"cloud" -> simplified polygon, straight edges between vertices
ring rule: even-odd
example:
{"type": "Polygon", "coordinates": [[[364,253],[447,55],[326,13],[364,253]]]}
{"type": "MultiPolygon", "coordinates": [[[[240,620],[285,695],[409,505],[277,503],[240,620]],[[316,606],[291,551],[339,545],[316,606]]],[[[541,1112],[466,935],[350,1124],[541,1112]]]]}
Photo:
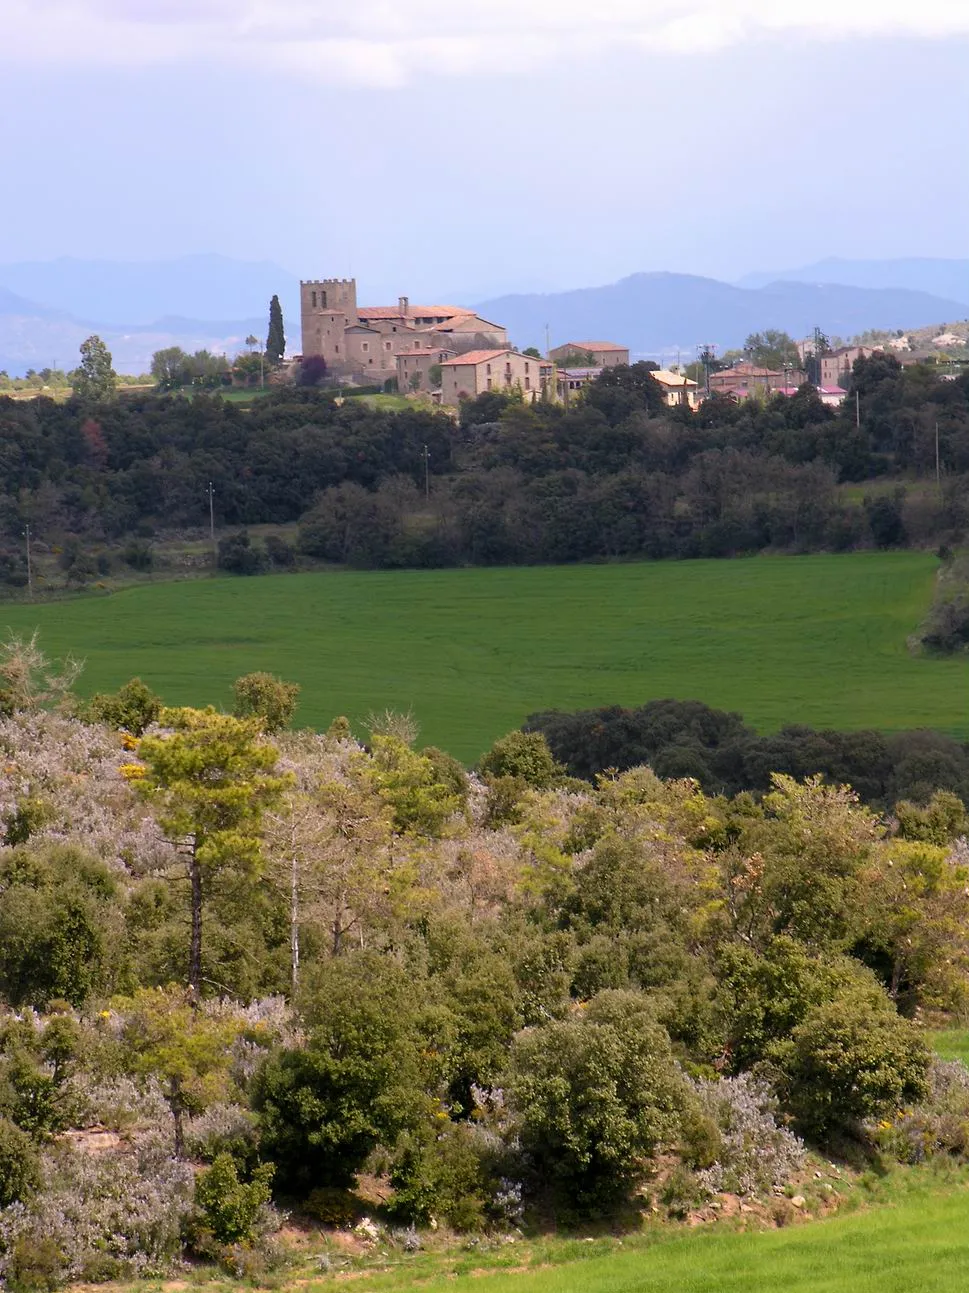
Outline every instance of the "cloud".
{"type": "Polygon", "coordinates": [[[921,7],[910,0],[716,0],[464,0],[456,4],[442,0],[5,0],[0,61],[85,67],[136,66],[195,60],[209,64],[231,63],[287,71],[320,81],[395,87],[420,76],[518,75],[550,62],[574,61],[618,49],[700,55],[750,41],[785,35],[822,41],[851,40],[872,36],[932,39],[969,35],[968,0],[935,0],[921,7]]]}

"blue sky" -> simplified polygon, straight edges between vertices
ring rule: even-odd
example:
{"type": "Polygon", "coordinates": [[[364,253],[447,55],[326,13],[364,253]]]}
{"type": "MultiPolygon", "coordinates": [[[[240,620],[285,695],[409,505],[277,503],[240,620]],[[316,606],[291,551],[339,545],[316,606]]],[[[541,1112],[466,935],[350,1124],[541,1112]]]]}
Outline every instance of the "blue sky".
{"type": "Polygon", "coordinates": [[[969,254],[969,0],[881,0],[464,0],[3,0],[0,84],[5,199],[0,205],[0,263],[65,255],[141,259],[204,251],[276,261],[303,277],[355,274],[366,299],[490,294],[606,282],[638,270],[672,270],[732,278],[752,269],[786,268],[822,257],[963,256],[969,254]]]}

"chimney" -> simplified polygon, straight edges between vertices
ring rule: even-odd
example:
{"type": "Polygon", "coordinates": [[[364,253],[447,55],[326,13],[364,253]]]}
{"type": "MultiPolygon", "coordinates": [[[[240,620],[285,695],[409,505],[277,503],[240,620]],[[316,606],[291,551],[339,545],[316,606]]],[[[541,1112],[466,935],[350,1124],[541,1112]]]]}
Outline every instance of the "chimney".
{"type": "Polygon", "coordinates": [[[406,296],[399,296],[399,310],[401,317],[407,318],[409,306],[409,298],[406,296]]]}

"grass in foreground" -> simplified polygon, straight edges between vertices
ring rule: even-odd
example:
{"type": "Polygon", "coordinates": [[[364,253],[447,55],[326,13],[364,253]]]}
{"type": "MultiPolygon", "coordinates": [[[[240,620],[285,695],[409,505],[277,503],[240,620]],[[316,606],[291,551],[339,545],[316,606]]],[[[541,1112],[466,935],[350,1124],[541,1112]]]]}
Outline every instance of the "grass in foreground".
{"type": "Polygon", "coordinates": [[[969,660],[913,657],[905,645],[930,603],[937,562],[927,554],[907,552],[589,566],[385,572],[333,572],[142,585],[114,594],[48,604],[8,606],[0,620],[3,629],[29,633],[36,626],[48,654],[73,653],[87,661],[81,686],[88,691],[111,689],[139,674],[170,703],[228,703],[233,678],[263,668],[302,684],[299,722],[323,727],[341,712],[356,722],[385,707],[413,710],[425,742],[438,744],[469,762],[535,709],[640,704],[657,697],[695,698],[742,714],[762,731],[798,721],[818,727],[900,729],[927,726],[969,737],[969,660]]]}
{"type": "Polygon", "coordinates": [[[963,1028],[949,1028],[931,1033],[931,1041],[933,1048],[942,1059],[950,1061],[958,1061],[969,1067],[969,1029],[963,1028]]]}
{"type": "MultiPolygon", "coordinates": [[[[293,1265],[266,1278],[266,1285],[282,1293],[327,1293],[350,1282],[357,1293],[403,1293],[410,1290],[445,1287],[455,1293],[607,1293],[845,1293],[946,1293],[966,1287],[969,1267],[969,1177],[966,1170],[943,1163],[937,1167],[898,1169],[881,1178],[869,1173],[849,1188],[843,1211],[827,1219],[796,1221],[781,1229],[735,1229],[730,1221],[693,1229],[681,1224],[649,1224],[639,1232],[591,1237],[544,1236],[445,1242],[433,1237],[431,1249],[411,1254],[378,1243],[368,1255],[345,1260],[339,1246],[311,1234],[293,1265]],[[327,1273],[321,1273],[320,1257],[325,1251],[336,1259],[327,1273]]],[[[192,1270],[188,1282],[221,1291],[240,1286],[209,1266],[192,1270]]],[[[184,1289],[186,1282],[125,1285],[132,1293],[184,1289]]],[[[251,1286],[264,1287],[257,1277],[251,1286]]]]}
{"type": "MultiPolygon", "coordinates": [[[[485,1283],[489,1293],[620,1293],[641,1289],[650,1293],[840,1293],[939,1293],[965,1287],[969,1262],[969,1241],[965,1224],[969,1209],[969,1195],[963,1187],[950,1195],[914,1197],[897,1206],[774,1231],[739,1234],[704,1231],[668,1234],[645,1250],[634,1243],[632,1251],[618,1251],[536,1271],[496,1274],[485,1283]]],[[[403,1272],[359,1280],[360,1290],[404,1288],[410,1282],[403,1272]]],[[[448,1280],[448,1287],[455,1293],[482,1289],[480,1275],[467,1274],[448,1280]]],[[[571,1256],[577,1258],[582,1244],[574,1244],[571,1256]]]]}

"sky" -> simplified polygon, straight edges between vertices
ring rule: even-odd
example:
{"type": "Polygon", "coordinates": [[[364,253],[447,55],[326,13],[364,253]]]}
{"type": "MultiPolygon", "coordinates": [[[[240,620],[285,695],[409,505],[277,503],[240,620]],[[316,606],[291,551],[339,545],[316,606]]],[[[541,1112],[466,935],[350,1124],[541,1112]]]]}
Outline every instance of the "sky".
{"type": "Polygon", "coordinates": [[[969,250],[969,0],[546,0],[0,0],[0,126],[3,154],[0,212],[0,263],[60,257],[150,259],[211,251],[251,260],[271,259],[303,278],[356,275],[362,300],[486,297],[510,290],[549,290],[608,282],[638,270],[669,270],[733,279],[748,271],[789,268],[824,257],[966,256],[969,250]]]}

